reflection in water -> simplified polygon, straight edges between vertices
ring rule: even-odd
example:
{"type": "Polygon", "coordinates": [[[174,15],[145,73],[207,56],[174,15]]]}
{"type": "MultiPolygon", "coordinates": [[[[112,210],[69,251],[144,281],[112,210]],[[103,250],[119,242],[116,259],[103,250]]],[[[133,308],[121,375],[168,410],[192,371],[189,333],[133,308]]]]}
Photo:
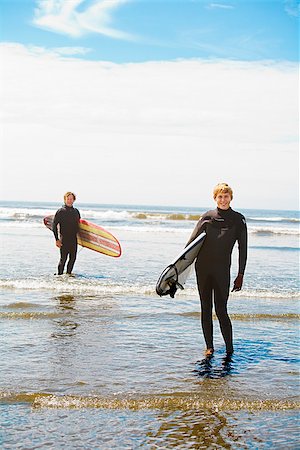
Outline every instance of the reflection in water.
{"type": "MultiPolygon", "coordinates": [[[[249,369],[265,360],[275,359],[277,358],[271,355],[271,344],[261,340],[240,339],[236,341],[235,352],[232,356],[228,356],[222,357],[221,350],[215,352],[212,357],[208,357],[196,362],[196,366],[192,373],[201,378],[209,378],[211,379],[222,378],[232,374],[237,374],[249,369]]],[[[290,358],[288,362],[292,362],[290,358]]]]}
{"type": "MultiPolygon", "coordinates": [[[[75,331],[79,325],[79,324],[70,319],[70,315],[66,317],[59,318],[53,322],[57,325],[57,326],[55,331],[51,334],[51,337],[58,338],[72,337],[75,333],[75,331]]],[[[59,302],[58,308],[68,313],[71,314],[75,309],[75,300],[74,296],[70,295],[61,295],[54,298],[59,302]]]]}
{"type": "MultiPolygon", "coordinates": [[[[262,411],[258,409],[253,413],[244,408],[240,411],[229,409],[217,412],[204,406],[191,408],[187,411],[155,408],[150,410],[144,408],[131,410],[127,408],[119,409],[88,408],[84,407],[77,409],[69,406],[63,409],[51,409],[46,405],[44,410],[35,407],[31,409],[24,403],[25,398],[19,396],[13,400],[14,404],[5,406],[4,412],[5,432],[9,448],[19,448],[19,443],[28,442],[28,448],[105,449],[143,449],[147,450],[162,449],[249,449],[299,449],[299,431],[297,425],[297,410],[288,411],[270,410],[262,411]]],[[[31,397],[39,398],[40,394],[31,394],[31,397]]],[[[93,398],[90,394],[87,399],[91,402],[93,398]]]]}
{"type": "Polygon", "coordinates": [[[75,308],[75,299],[73,295],[69,295],[65,294],[66,295],[61,295],[54,298],[59,302],[59,307],[63,309],[70,310],[74,310],[75,308]]]}
{"type": "Polygon", "coordinates": [[[200,361],[196,362],[196,367],[194,371],[195,375],[204,378],[212,378],[212,379],[225,377],[231,373],[232,369],[232,357],[226,356],[222,361],[220,366],[214,367],[213,363],[214,361],[214,357],[207,357],[200,361]]]}
{"type": "Polygon", "coordinates": [[[63,319],[59,319],[55,321],[57,325],[57,330],[52,333],[51,337],[57,338],[61,338],[72,337],[75,333],[75,331],[79,325],[78,323],[68,320],[63,319]]]}
{"type": "Polygon", "coordinates": [[[156,445],[160,448],[182,448],[186,449],[205,448],[224,448],[229,449],[237,443],[240,438],[234,430],[234,425],[228,423],[225,415],[212,410],[192,410],[187,412],[179,412],[171,413],[167,412],[159,415],[158,420],[162,423],[156,432],[151,432],[147,434],[150,445],[156,445]]]}

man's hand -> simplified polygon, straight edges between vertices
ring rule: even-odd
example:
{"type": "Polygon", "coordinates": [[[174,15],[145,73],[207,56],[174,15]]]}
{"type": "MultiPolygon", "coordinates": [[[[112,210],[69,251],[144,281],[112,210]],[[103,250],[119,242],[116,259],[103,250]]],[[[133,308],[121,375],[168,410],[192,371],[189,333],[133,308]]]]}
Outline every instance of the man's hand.
{"type": "Polygon", "coordinates": [[[243,274],[238,274],[238,275],[234,281],[234,285],[232,291],[230,292],[239,291],[240,291],[242,287],[243,283],[243,274]]]}
{"type": "Polygon", "coordinates": [[[62,242],[60,240],[56,240],[56,246],[59,248],[63,247],[62,246],[62,242]]]}

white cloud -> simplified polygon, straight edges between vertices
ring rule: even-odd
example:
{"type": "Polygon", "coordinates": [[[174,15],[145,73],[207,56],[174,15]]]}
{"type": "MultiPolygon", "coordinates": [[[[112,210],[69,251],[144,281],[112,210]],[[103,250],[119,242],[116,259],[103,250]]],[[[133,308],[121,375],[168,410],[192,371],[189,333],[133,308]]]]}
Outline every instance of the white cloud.
{"type": "Polygon", "coordinates": [[[79,37],[90,32],[102,34],[114,38],[132,40],[134,36],[111,27],[112,17],[113,11],[122,5],[127,3],[131,0],[96,0],[88,5],[84,0],[37,0],[37,6],[35,9],[35,16],[33,22],[34,25],[55,32],[69,35],[73,37],[79,37]]]}
{"type": "Polygon", "coordinates": [[[91,49],[83,47],[55,47],[57,48],[52,48],[52,51],[59,55],[65,56],[80,55],[85,55],[91,51],[91,49]]]}
{"type": "Polygon", "coordinates": [[[215,3],[211,3],[209,4],[208,4],[207,8],[210,9],[224,9],[231,10],[235,8],[233,6],[229,4],[215,3]]]}
{"type": "Polygon", "coordinates": [[[3,44],[0,48],[3,63],[1,105],[3,117],[2,149],[3,175],[3,198],[30,200],[35,199],[53,200],[70,187],[79,194],[81,201],[128,203],[209,205],[211,188],[216,182],[224,180],[236,187],[235,202],[244,207],[297,208],[298,174],[298,148],[297,144],[298,122],[297,85],[298,65],[289,63],[185,60],[128,64],[117,64],[59,57],[42,49],[33,52],[21,45],[3,44]]]}
{"type": "Polygon", "coordinates": [[[78,55],[82,56],[87,54],[92,50],[89,48],[77,46],[67,47],[60,47],[46,48],[37,46],[29,45],[27,46],[28,50],[32,56],[33,55],[40,56],[44,54],[50,56],[50,55],[55,56],[73,56],[78,55]]]}

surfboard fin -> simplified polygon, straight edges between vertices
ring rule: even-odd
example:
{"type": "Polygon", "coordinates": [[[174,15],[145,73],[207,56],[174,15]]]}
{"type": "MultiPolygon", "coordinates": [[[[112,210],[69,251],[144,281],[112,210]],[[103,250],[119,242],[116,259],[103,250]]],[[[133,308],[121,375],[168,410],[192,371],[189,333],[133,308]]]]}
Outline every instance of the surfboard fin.
{"type": "Polygon", "coordinates": [[[176,266],[172,264],[172,265],[168,266],[162,274],[158,281],[156,288],[156,293],[160,296],[170,295],[171,298],[174,298],[177,290],[178,288],[182,290],[184,289],[183,285],[178,282],[178,272],[176,266]],[[165,279],[164,274],[168,272],[171,267],[174,271],[170,277],[165,279]],[[164,285],[163,289],[161,286],[161,280],[163,277],[164,279],[164,285]],[[169,287],[168,289],[166,288],[169,287]]]}
{"type": "Polygon", "coordinates": [[[174,298],[177,290],[177,286],[176,283],[172,283],[170,286],[170,288],[168,292],[167,290],[167,294],[169,294],[171,298],[174,298]]]}
{"type": "Polygon", "coordinates": [[[183,290],[184,288],[181,284],[174,280],[172,280],[168,283],[170,287],[170,289],[163,294],[161,295],[170,295],[171,298],[174,298],[176,293],[179,287],[179,289],[183,290]]]}

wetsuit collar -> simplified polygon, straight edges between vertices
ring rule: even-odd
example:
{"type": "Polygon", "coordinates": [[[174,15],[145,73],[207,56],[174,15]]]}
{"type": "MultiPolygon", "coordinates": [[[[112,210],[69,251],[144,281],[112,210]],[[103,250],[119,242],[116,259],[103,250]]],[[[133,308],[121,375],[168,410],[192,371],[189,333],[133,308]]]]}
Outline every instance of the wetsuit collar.
{"type": "Polygon", "coordinates": [[[227,212],[232,211],[231,207],[229,207],[229,208],[225,210],[217,207],[218,212],[221,213],[222,213],[222,212],[226,214],[227,212]]]}

